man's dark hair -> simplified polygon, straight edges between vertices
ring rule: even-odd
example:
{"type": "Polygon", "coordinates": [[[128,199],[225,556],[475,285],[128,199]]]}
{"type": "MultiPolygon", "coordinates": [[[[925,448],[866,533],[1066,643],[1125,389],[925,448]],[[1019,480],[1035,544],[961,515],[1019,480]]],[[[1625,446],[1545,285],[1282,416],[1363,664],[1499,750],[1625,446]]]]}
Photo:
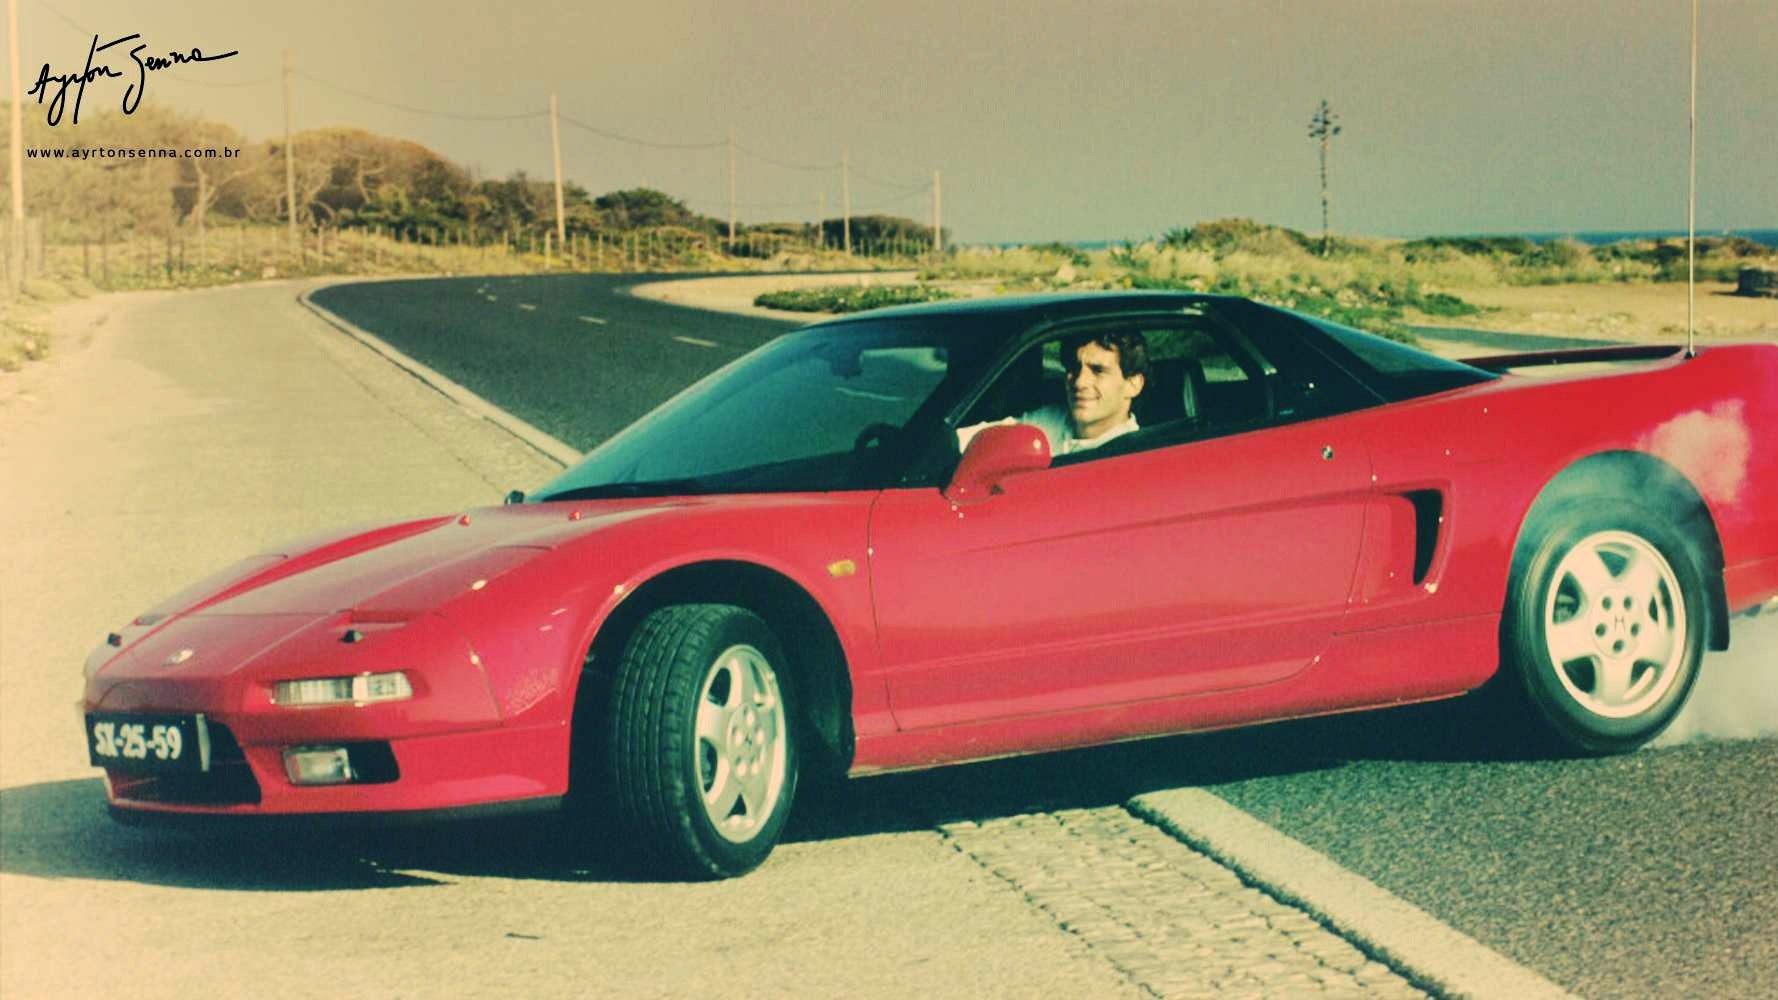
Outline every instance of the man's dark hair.
{"type": "Polygon", "coordinates": [[[1116,329],[1081,333],[1065,337],[1060,344],[1061,360],[1065,368],[1072,371],[1077,362],[1079,349],[1089,343],[1117,352],[1121,373],[1127,378],[1145,374],[1148,366],[1148,348],[1145,336],[1139,331],[1127,329],[1116,329]]]}

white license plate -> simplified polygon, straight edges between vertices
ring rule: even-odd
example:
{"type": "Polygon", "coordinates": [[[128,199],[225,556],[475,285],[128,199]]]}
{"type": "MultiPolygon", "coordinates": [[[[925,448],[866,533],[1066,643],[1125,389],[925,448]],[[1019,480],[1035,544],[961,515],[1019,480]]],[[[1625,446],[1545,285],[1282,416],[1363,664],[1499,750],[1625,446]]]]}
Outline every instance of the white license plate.
{"type": "Polygon", "coordinates": [[[90,713],[85,716],[89,761],[95,766],[116,770],[152,773],[194,773],[208,771],[210,762],[209,734],[203,715],[162,715],[90,713]]]}

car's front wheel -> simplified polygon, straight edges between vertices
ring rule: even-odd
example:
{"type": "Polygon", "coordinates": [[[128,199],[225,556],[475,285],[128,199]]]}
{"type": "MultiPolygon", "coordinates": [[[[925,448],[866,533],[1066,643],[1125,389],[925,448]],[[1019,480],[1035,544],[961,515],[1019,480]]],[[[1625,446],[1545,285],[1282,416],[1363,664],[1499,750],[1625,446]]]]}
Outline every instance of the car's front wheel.
{"type": "Polygon", "coordinates": [[[731,605],[692,604],[663,607],[644,618],[626,645],[617,669],[611,705],[608,774],[614,817],[635,849],[660,873],[709,878],[739,875],[759,865],[771,852],[786,821],[797,780],[797,759],[787,687],[779,671],[786,659],[776,638],[759,616],[731,605]]]}
{"type": "Polygon", "coordinates": [[[1567,505],[1539,518],[1526,553],[1516,563],[1503,626],[1503,651],[1517,683],[1546,729],[1568,750],[1595,754],[1628,751],[1657,736],[1680,711],[1696,678],[1703,653],[1707,610],[1696,548],[1653,512],[1626,501],[1602,498],[1596,503],[1567,505]]]}

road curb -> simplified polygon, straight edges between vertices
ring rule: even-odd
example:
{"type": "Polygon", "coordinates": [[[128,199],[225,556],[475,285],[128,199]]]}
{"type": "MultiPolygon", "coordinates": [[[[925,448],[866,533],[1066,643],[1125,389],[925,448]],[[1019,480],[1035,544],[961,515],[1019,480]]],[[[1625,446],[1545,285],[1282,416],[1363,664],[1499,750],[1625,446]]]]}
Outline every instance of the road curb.
{"type": "Polygon", "coordinates": [[[1534,971],[1502,955],[1211,794],[1195,787],[1148,793],[1128,801],[1128,809],[1219,862],[1275,898],[1298,907],[1407,976],[1416,985],[1443,997],[1483,1000],[1538,1000],[1574,996],[1534,971]]]}
{"type": "Polygon", "coordinates": [[[451,400],[471,414],[491,422],[543,455],[565,467],[572,465],[582,457],[582,452],[491,403],[465,387],[313,301],[312,294],[340,282],[332,282],[327,285],[306,289],[298,294],[297,301],[326,322],[392,362],[451,400]]]}

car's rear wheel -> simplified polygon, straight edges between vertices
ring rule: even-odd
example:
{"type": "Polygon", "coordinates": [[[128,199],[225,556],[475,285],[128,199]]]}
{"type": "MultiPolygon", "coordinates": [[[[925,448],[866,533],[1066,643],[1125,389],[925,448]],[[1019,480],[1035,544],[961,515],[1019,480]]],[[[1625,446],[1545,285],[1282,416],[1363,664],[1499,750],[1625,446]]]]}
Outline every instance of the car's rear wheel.
{"type": "Polygon", "coordinates": [[[1590,503],[1568,504],[1541,517],[1515,570],[1503,625],[1503,642],[1508,668],[1548,733],[1568,750],[1596,754],[1630,751],[1658,735],[1680,711],[1697,676],[1704,648],[1707,607],[1696,548],[1654,513],[1627,501],[1601,498],[1590,503]]]}
{"type": "Polygon", "coordinates": [[[787,686],[779,670],[785,659],[777,639],[760,617],[730,605],[696,604],[661,608],[644,618],[626,645],[616,673],[612,700],[608,762],[613,816],[640,855],[659,873],[706,878],[735,876],[758,866],[771,853],[787,818],[797,782],[797,758],[787,686]]]}

